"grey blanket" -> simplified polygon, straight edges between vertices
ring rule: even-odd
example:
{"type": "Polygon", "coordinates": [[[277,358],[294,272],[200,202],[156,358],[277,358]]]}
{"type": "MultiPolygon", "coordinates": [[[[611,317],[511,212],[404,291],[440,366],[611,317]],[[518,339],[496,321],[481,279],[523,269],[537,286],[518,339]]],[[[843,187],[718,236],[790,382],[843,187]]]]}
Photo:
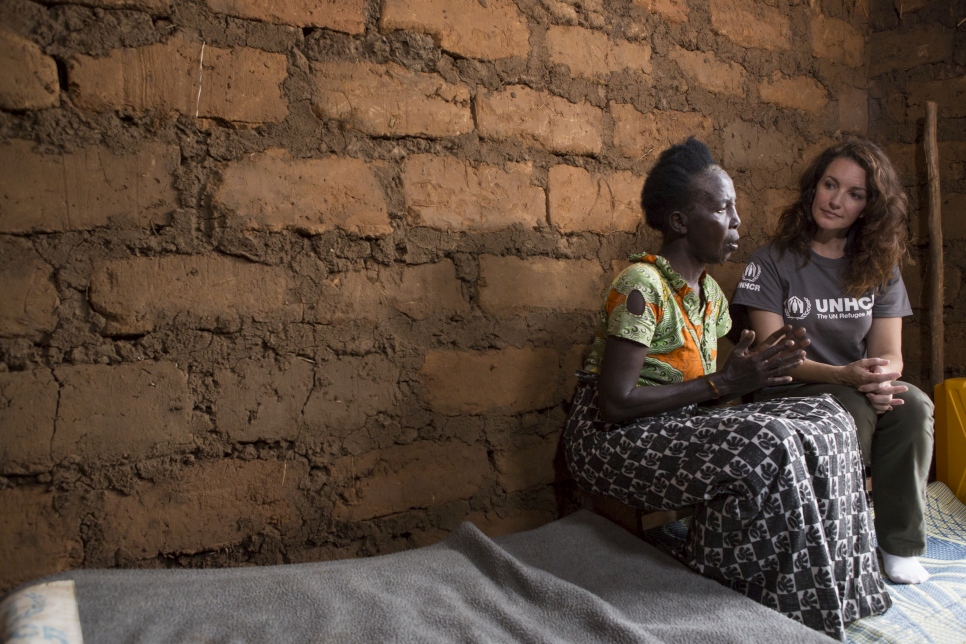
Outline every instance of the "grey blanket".
{"type": "Polygon", "coordinates": [[[587,512],[580,512],[541,528],[491,541],[470,524],[464,524],[445,541],[426,548],[374,558],[296,565],[210,570],[81,570],[46,578],[74,580],[84,640],[89,643],[142,642],[705,642],[827,643],[831,640],[696,574],[602,518],[587,512]]]}

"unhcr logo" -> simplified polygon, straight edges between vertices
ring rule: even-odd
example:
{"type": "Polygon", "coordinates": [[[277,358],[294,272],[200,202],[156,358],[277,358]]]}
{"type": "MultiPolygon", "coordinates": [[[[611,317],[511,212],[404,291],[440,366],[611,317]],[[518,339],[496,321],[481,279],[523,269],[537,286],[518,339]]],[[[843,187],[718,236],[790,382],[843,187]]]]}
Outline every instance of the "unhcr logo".
{"type": "Polygon", "coordinates": [[[811,311],[811,304],[808,298],[800,298],[796,296],[792,296],[785,301],[784,311],[786,318],[800,320],[808,316],[811,311]]]}
{"type": "Polygon", "coordinates": [[[858,298],[816,299],[816,311],[819,313],[829,313],[857,311],[867,311],[871,310],[874,303],[874,296],[858,298]]]}
{"type": "Polygon", "coordinates": [[[744,270],[742,278],[745,281],[751,282],[755,282],[759,278],[761,273],[761,267],[754,262],[750,262],[744,270]]]}
{"type": "Polygon", "coordinates": [[[739,283],[737,288],[756,292],[760,290],[760,285],[754,284],[761,274],[761,270],[760,266],[753,262],[750,262],[743,271],[742,279],[739,283]]]}

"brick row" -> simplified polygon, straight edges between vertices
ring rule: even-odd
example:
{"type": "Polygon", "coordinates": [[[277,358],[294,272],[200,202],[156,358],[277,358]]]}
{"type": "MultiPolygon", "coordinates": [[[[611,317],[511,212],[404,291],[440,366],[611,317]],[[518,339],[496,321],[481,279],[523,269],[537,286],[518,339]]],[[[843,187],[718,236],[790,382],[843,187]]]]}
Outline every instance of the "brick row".
{"type": "Polygon", "coordinates": [[[103,59],[80,54],[70,59],[67,65],[75,106],[93,111],[128,110],[141,113],[154,110],[175,112],[192,117],[198,116],[253,123],[282,121],[289,111],[280,87],[287,76],[287,56],[244,47],[229,49],[208,46],[177,34],[166,42],[137,48],[114,49],[103,59]]]}
{"type": "Polygon", "coordinates": [[[689,81],[706,90],[719,94],[735,96],[741,96],[744,92],[744,86],[747,74],[744,68],[736,62],[727,62],[719,60],[713,51],[691,51],[675,46],[669,53],[669,58],[676,63],[689,81]]]}
{"type": "Polygon", "coordinates": [[[179,203],[173,177],[180,164],[180,152],[176,146],[144,141],[128,153],[115,153],[102,146],[84,148],[72,153],[46,154],[36,152],[32,143],[21,140],[10,140],[0,146],[0,233],[15,233],[82,231],[112,224],[141,227],[166,224],[179,203]]]}
{"type": "Polygon", "coordinates": [[[188,392],[187,375],[170,362],[141,362],[114,366],[98,365],[80,365],[0,374],[0,392],[13,403],[0,411],[0,474],[30,474],[46,471],[70,456],[86,461],[129,457],[144,458],[158,451],[168,451],[191,444],[193,400],[188,392]]]}
{"type": "Polygon", "coordinates": [[[379,28],[384,31],[410,30],[431,35],[442,49],[468,58],[496,59],[514,56],[525,58],[530,50],[529,42],[530,31],[525,17],[512,0],[489,0],[483,4],[476,0],[386,0],[382,5],[379,28]]]}
{"type": "Polygon", "coordinates": [[[300,27],[320,27],[357,35],[365,32],[366,14],[365,0],[275,0],[269,3],[252,0],[205,0],[211,11],[244,18],[300,27]]]}
{"type": "Polygon", "coordinates": [[[225,216],[227,226],[247,230],[293,230],[315,235],[338,229],[363,236],[380,236],[392,233],[384,191],[367,163],[358,159],[334,157],[319,159],[292,159],[286,151],[276,149],[247,157],[226,167],[212,198],[213,207],[225,216]]]}
{"type": "Polygon", "coordinates": [[[773,51],[790,49],[791,45],[791,31],[789,19],[777,9],[753,0],[710,0],[711,27],[716,32],[730,39],[742,47],[764,49],[773,51]]]}
{"type": "Polygon", "coordinates": [[[605,83],[610,73],[627,70],[648,76],[652,71],[650,46],[645,43],[635,43],[624,40],[613,40],[604,33],[580,27],[570,27],[553,25],[547,30],[546,39],[550,63],[568,65],[572,75],[605,83]]]}
{"type": "Polygon", "coordinates": [[[5,70],[0,76],[0,109],[11,110],[41,109],[60,105],[60,90],[55,60],[44,54],[37,44],[5,28],[0,28],[0,66],[5,70]]]}
{"type": "Polygon", "coordinates": [[[562,355],[550,348],[508,348],[498,350],[473,351],[455,350],[436,350],[428,352],[419,372],[425,401],[434,412],[450,416],[482,414],[486,413],[513,414],[538,410],[553,406],[571,395],[575,381],[569,376],[579,365],[585,347],[576,347],[562,355]]]}
{"type": "Polygon", "coordinates": [[[872,34],[870,41],[870,50],[877,53],[869,63],[869,77],[871,78],[891,71],[908,69],[922,65],[942,62],[952,59],[954,48],[954,39],[955,31],[935,23],[933,26],[921,26],[905,32],[893,31],[882,31],[872,34]]]}
{"type": "Polygon", "coordinates": [[[670,145],[680,142],[692,135],[706,141],[713,129],[711,120],[708,116],[695,112],[685,112],[670,110],[656,110],[643,114],[630,105],[611,102],[610,110],[614,120],[614,145],[623,156],[636,160],[644,158],[656,159],[658,154],[670,145]]]}
{"type": "Polygon", "coordinates": [[[826,89],[813,78],[801,76],[793,77],[785,77],[777,72],[773,77],[763,80],[758,83],[759,96],[762,102],[774,104],[780,107],[808,111],[816,113],[821,112],[828,102],[828,95],[826,89]]]}
{"type": "Polygon", "coordinates": [[[135,258],[105,261],[97,264],[91,277],[89,297],[94,309],[106,318],[105,333],[130,335],[147,333],[178,318],[181,322],[214,324],[219,317],[229,315],[248,316],[260,321],[296,321],[301,319],[303,306],[294,290],[295,284],[288,270],[281,267],[262,266],[239,259],[213,255],[170,255],[161,257],[135,258]]]}
{"type": "Polygon", "coordinates": [[[221,549],[238,544],[270,527],[284,534],[293,534],[303,522],[298,502],[300,486],[309,472],[305,461],[241,461],[226,459],[185,468],[181,476],[169,478],[157,483],[138,481],[131,494],[124,495],[111,491],[103,492],[102,504],[104,520],[100,523],[101,539],[105,547],[115,551],[122,561],[152,559],[160,555],[188,554],[221,549]]]}
{"type": "Polygon", "coordinates": [[[469,89],[466,85],[448,83],[435,74],[413,72],[393,63],[378,65],[371,63],[328,62],[313,64],[313,76],[316,86],[316,93],[312,101],[312,109],[319,118],[339,120],[348,126],[373,136],[429,136],[434,137],[457,136],[473,131],[469,89]]]}
{"type": "Polygon", "coordinates": [[[35,336],[55,329],[57,322],[56,312],[60,302],[58,293],[53,281],[53,267],[43,260],[26,241],[16,238],[0,238],[0,303],[0,337],[35,336]]]}
{"type": "Polygon", "coordinates": [[[297,358],[273,360],[240,360],[230,368],[216,368],[214,375],[213,411],[216,426],[232,441],[252,442],[261,440],[271,442],[325,436],[344,437],[363,426],[368,418],[380,412],[389,412],[400,401],[399,375],[400,369],[383,356],[373,355],[364,357],[346,356],[333,359],[315,365],[297,358]]]}
{"type": "Polygon", "coordinates": [[[54,509],[54,494],[39,487],[24,487],[0,489],[0,542],[5,546],[0,549],[0,587],[5,591],[42,575],[80,567],[84,557],[84,548],[80,533],[80,516],[70,508],[54,509]]]}
{"type": "Polygon", "coordinates": [[[369,452],[358,457],[345,457],[334,462],[330,469],[332,478],[342,486],[343,492],[333,511],[333,518],[344,521],[358,521],[417,508],[437,507],[455,501],[472,497],[491,473],[485,446],[481,442],[471,446],[459,441],[435,442],[421,441],[369,452]]]}
{"type": "Polygon", "coordinates": [[[846,22],[838,19],[827,17],[820,13],[816,13],[812,15],[810,26],[812,51],[815,56],[841,63],[853,68],[860,67],[865,63],[865,38],[861,32],[846,22]]]}
{"type": "Polygon", "coordinates": [[[412,224],[447,231],[492,231],[516,225],[530,230],[546,223],[546,197],[542,188],[531,185],[532,166],[526,164],[511,164],[508,170],[485,164],[474,166],[464,161],[429,155],[414,155],[407,158],[402,168],[403,192],[412,224]]]}

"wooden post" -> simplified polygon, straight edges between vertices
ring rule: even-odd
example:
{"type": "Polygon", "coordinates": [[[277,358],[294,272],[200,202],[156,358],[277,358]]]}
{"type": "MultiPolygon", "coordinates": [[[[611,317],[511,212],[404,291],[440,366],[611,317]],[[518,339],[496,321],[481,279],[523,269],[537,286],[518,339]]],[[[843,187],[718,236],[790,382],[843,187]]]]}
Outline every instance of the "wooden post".
{"type": "Polygon", "coordinates": [[[931,280],[930,289],[931,378],[934,385],[944,381],[944,325],[943,318],[944,296],[944,270],[939,161],[937,141],[937,102],[927,101],[924,143],[927,166],[928,183],[930,267],[931,280]]]}

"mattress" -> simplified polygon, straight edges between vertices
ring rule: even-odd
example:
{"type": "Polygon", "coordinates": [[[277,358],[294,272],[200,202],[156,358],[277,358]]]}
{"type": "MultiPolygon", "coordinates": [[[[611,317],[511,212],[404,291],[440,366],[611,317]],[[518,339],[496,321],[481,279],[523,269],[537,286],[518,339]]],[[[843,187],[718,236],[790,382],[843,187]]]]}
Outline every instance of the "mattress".
{"type": "Polygon", "coordinates": [[[434,546],[372,558],[290,565],[196,570],[79,570],[50,576],[14,590],[0,604],[0,642],[43,642],[329,642],[672,642],[715,643],[761,641],[769,644],[827,642],[832,640],[695,573],[602,517],[582,511],[534,530],[491,540],[467,522],[434,546]]]}

